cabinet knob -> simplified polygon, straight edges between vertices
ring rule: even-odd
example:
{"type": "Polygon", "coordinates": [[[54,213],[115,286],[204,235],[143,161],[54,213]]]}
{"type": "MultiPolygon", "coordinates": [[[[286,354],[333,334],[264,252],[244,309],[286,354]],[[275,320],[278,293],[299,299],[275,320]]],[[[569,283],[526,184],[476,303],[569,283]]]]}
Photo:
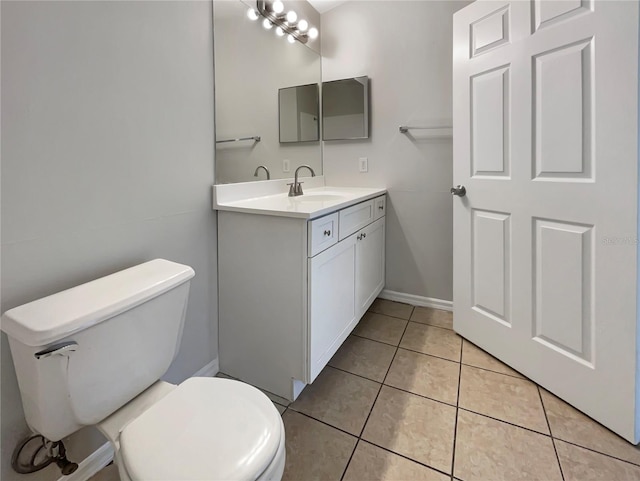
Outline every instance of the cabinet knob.
{"type": "Polygon", "coordinates": [[[329,236],[331,235],[331,231],[329,230],[325,230],[324,233],[325,236],[329,236]]]}
{"type": "Polygon", "coordinates": [[[379,210],[383,210],[384,208],[384,206],[383,205],[379,205],[378,208],[379,210]]]}

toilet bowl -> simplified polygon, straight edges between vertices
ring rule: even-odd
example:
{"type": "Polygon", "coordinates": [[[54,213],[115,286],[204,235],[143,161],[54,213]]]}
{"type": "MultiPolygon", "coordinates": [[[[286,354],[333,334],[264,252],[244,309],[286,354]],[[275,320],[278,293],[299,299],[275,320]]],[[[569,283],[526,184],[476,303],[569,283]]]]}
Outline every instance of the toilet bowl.
{"type": "Polygon", "coordinates": [[[97,426],[116,448],[115,457],[121,481],[169,480],[279,480],[282,476],[285,462],[284,429],[280,415],[268,397],[252,386],[233,380],[214,378],[190,378],[177,387],[165,383],[164,389],[170,391],[140,414],[134,413],[132,419],[122,412],[118,413],[121,420],[108,419],[97,426]]]}
{"type": "Polygon", "coordinates": [[[33,431],[52,441],[58,441],[85,426],[95,425],[114,446],[115,459],[122,481],[235,480],[281,480],[285,459],[285,434],[281,417],[270,399],[256,388],[238,381],[215,378],[190,378],[177,386],[160,380],[177,355],[185,319],[190,280],[196,274],[190,267],[161,259],[156,259],[13,309],[2,315],[2,329],[8,336],[27,422],[33,431]]]}

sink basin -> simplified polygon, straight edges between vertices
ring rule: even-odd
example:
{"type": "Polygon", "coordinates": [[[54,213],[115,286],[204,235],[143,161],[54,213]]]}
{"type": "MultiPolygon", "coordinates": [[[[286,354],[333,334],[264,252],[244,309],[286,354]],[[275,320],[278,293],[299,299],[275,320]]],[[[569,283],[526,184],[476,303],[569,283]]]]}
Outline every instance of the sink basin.
{"type": "Polygon", "coordinates": [[[343,200],[345,196],[340,194],[326,193],[325,192],[319,193],[310,192],[299,196],[291,198],[297,202],[335,202],[343,200]]]}

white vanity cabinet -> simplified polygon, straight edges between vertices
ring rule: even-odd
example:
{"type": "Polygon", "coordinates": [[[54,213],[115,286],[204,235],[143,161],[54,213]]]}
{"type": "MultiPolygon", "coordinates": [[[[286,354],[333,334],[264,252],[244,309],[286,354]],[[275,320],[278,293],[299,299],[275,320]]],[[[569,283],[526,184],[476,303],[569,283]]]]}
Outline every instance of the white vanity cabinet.
{"type": "Polygon", "coordinates": [[[371,220],[369,224],[356,231],[326,250],[310,258],[308,262],[309,334],[309,366],[308,381],[313,381],[347,337],[383,288],[385,269],[385,220],[383,216],[376,221],[371,220]]]}
{"type": "Polygon", "coordinates": [[[384,286],[385,268],[385,199],[383,195],[362,201],[316,218],[308,219],[219,210],[218,216],[219,334],[220,371],[293,401],[306,385],[314,380],[348,336],[384,286]]]}

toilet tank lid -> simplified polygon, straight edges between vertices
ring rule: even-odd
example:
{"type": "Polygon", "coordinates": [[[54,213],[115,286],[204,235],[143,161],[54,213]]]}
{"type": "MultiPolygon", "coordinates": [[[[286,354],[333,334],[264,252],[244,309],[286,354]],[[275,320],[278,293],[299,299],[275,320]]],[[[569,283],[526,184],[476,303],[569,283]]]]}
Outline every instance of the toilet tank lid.
{"type": "Polygon", "coordinates": [[[191,279],[196,274],[191,267],[162,259],[156,259],[37,300],[12,309],[3,314],[1,320],[1,329],[10,337],[30,346],[43,346],[101,322],[163,293],[191,279]]]}

